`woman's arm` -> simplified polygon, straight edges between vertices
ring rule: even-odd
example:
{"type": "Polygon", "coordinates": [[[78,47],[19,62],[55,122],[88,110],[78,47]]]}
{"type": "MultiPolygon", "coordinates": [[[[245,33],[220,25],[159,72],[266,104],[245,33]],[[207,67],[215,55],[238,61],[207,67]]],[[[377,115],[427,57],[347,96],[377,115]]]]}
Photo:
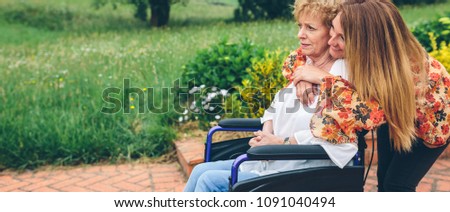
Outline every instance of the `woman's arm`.
{"type": "Polygon", "coordinates": [[[296,85],[297,97],[305,106],[314,101],[314,96],[318,94],[317,89],[315,89],[314,84],[321,84],[322,79],[327,76],[332,76],[330,73],[321,69],[311,65],[306,64],[297,68],[292,77],[294,85],[296,85]]]}
{"type": "Polygon", "coordinates": [[[334,76],[327,71],[326,71],[312,65],[306,64],[305,65],[298,67],[296,71],[294,72],[293,77],[293,83],[296,84],[300,82],[300,81],[304,81],[309,82],[313,84],[321,84],[323,78],[329,76],[334,76]]]}
{"type": "Polygon", "coordinates": [[[364,129],[369,130],[376,128],[387,121],[383,110],[377,101],[373,99],[363,101],[359,96],[357,92],[349,82],[339,76],[328,76],[323,79],[320,90],[320,94],[316,113],[312,117],[310,126],[313,134],[316,137],[322,138],[332,143],[352,143],[357,141],[357,137],[356,132],[364,129]]]}
{"type": "Polygon", "coordinates": [[[262,131],[265,132],[272,134],[274,133],[273,130],[273,120],[268,120],[264,122],[262,131]]]}

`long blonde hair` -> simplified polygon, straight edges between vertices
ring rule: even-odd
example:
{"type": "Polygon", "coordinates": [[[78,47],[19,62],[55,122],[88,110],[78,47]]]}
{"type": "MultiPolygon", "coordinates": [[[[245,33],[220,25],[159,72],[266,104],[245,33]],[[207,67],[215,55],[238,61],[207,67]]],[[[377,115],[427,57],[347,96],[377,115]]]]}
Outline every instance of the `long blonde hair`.
{"type": "Polygon", "coordinates": [[[421,82],[425,82],[426,73],[424,67],[426,56],[425,51],[407,27],[395,5],[387,0],[348,0],[340,6],[341,18],[341,24],[343,28],[345,41],[345,56],[349,73],[349,79],[353,84],[363,101],[373,98],[379,102],[385,113],[389,128],[389,132],[395,150],[400,152],[404,151],[409,152],[415,139],[416,98],[414,77],[421,82]]]}

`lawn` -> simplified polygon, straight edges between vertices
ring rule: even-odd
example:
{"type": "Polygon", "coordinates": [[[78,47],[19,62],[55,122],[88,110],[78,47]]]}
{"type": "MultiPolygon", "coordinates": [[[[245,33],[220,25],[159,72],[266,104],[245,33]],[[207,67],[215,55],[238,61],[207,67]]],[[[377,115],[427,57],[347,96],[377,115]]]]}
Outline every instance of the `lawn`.
{"type": "MultiPolygon", "coordinates": [[[[91,0],[29,0],[25,1],[1,0],[0,5],[0,74],[2,80],[0,87],[0,170],[4,168],[32,168],[47,164],[61,164],[66,165],[107,161],[132,160],[136,158],[158,156],[170,150],[174,134],[164,115],[146,111],[142,114],[137,113],[138,99],[130,95],[130,114],[122,110],[114,114],[100,113],[101,109],[108,106],[103,100],[103,90],[116,87],[122,91],[115,97],[124,100],[124,79],[129,80],[131,88],[155,88],[154,96],[159,98],[162,88],[171,86],[181,75],[181,67],[195,57],[195,53],[226,37],[233,43],[248,37],[256,44],[271,49],[293,50],[298,46],[296,23],[292,21],[266,21],[247,23],[235,23],[230,21],[238,0],[192,0],[186,5],[176,5],[172,7],[170,25],[164,28],[151,28],[134,18],[131,6],[121,5],[115,10],[109,5],[96,10],[91,5],[91,0]]],[[[440,5],[427,5],[419,8],[406,6],[401,12],[410,26],[445,12],[444,8],[450,8],[450,2],[440,5]]]]}

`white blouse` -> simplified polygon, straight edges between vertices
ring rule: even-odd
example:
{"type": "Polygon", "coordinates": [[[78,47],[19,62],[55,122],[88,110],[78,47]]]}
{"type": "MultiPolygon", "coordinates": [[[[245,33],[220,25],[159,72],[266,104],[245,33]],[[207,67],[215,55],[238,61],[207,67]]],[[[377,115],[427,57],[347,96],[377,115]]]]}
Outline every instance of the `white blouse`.
{"type": "MultiPolygon", "coordinates": [[[[332,160],[309,160],[275,161],[250,161],[242,163],[240,170],[255,173],[261,175],[284,171],[311,167],[335,165],[342,168],[353,158],[357,151],[357,145],[353,143],[337,144],[332,144],[312,135],[309,124],[317,105],[318,96],[316,96],[313,103],[307,106],[303,105],[296,96],[296,88],[292,83],[289,86],[281,90],[276,94],[270,107],[265,111],[264,115],[261,119],[262,123],[272,119],[273,125],[274,135],[280,137],[294,137],[299,145],[321,145],[332,160]]],[[[347,80],[346,70],[344,60],[340,59],[335,61],[329,72],[334,75],[339,75],[347,80]]]]}

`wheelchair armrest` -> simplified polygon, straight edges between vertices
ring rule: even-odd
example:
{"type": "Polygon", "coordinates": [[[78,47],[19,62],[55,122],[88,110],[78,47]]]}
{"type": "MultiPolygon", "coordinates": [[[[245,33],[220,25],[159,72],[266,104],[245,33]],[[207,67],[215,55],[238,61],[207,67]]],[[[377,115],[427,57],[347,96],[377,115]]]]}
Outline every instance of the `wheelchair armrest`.
{"type": "Polygon", "coordinates": [[[258,128],[262,129],[262,127],[261,120],[258,118],[254,118],[250,119],[246,118],[230,118],[232,119],[227,119],[221,120],[218,124],[220,127],[225,128],[258,128]]]}
{"type": "Polygon", "coordinates": [[[230,185],[233,186],[237,182],[238,176],[238,169],[241,164],[246,161],[253,160],[286,160],[309,159],[329,159],[328,155],[323,148],[319,145],[268,145],[264,146],[259,146],[251,148],[247,151],[247,153],[240,156],[233,162],[231,173],[230,185]]]}
{"type": "Polygon", "coordinates": [[[266,146],[261,146],[250,148],[247,152],[247,156],[249,160],[285,160],[308,159],[329,159],[328,155],[323,148],[319,145],[270,145],[266,146]]]}
{"type": "Polygon", "coordinates": [[[219,125],[212,128],[208,132],[205,144],[205,162],[209,162],[211,161],[211,157],[212,141],[213,134],[219,131],[243,131],[252,132],[257,131],[262,129],[262,125],[259,119],[231,118],[233,119],[226,119],[219,122],[219,125]]]}

